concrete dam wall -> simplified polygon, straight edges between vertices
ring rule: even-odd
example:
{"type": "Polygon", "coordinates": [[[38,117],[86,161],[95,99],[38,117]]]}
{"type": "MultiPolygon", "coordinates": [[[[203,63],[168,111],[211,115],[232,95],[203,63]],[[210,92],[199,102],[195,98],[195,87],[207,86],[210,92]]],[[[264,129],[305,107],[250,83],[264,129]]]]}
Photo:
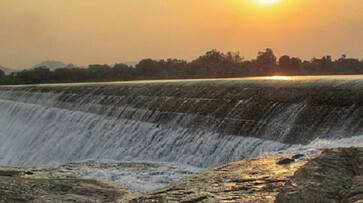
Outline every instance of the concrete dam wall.
{"type": "Polygon", "coordinates": [[[36,166],[58,164],[87,160],[138,161],[151,161],[172,162],[201,167],[210,167],[249,157],[292,149],[316,147],[317,143],[340,144],[357,144],[362,140],[363,124],[363,76],[345,76],[323,77],[283,77],[207,80],[162,81],[69,84],[14,86],[0,86],[0,165],[23,166],[36,166]]]}

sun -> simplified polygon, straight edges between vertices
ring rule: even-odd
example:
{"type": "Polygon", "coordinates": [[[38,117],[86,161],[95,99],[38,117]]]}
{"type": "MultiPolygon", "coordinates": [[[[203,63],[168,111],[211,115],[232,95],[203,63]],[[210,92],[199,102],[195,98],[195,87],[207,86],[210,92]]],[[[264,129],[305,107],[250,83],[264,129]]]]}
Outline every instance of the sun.
{"type": "Polygon", "coordinates": [[[262,5],[267,5],[265,6],[277,4],[281,2],[283,0],[252,0],[256,3],[262,5]]]}

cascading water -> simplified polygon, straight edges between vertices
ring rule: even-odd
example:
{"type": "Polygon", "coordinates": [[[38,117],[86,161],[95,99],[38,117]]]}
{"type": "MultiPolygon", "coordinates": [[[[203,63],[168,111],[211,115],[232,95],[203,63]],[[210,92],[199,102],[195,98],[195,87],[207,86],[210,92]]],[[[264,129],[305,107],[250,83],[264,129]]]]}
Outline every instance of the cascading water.
{"type": "Polygon", "coordinates": [[[37,86],[5,86],[0,88],[0,165],[23,166],[40,166],[89,160],[100,161],[104,160],[121,161],[150,161],[179,163],[199,167],[211,167],[243,158],[261,155],[265,153],[281,151],[315,143],[331,143],[344,138],[346,141],[360,135],[363,131],[363,77],[341,76],[339,77],[298,77],[284,81],[266,78],[219,80],[162,81],[146,82],[43,85],[37,86]]]}

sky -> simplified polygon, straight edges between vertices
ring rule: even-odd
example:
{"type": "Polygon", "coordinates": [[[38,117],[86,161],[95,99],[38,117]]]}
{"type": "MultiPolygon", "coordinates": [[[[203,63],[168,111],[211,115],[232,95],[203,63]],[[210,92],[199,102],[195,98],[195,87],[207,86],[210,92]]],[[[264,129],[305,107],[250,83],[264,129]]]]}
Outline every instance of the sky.
{"type": "Polygon", "coordinates": [[[296,56],[306,59],[328,55],[338,57],[342,54],[363,59],[363,0],[283,0],[270,4],[263,4],[258,0],[0,0],[0,65],[19,69],[29,67],[45,60],[58,60],[79,65],[94,64],[112,64],[118,62],[135,61],[144,58],[181,58],[190,60],[212,49],[217,49],[223,51],[238,51],[246,58],[254,58],[258,51],[268,48],[272,48],[278,56],[285,54],[296,56]]]}

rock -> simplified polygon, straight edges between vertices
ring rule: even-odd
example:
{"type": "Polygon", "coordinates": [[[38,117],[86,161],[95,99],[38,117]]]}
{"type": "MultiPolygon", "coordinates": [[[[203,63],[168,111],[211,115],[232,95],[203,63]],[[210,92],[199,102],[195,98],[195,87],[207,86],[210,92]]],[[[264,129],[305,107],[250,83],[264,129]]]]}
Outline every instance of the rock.
{"type": "Polygon", "coordinates": [[[26,175],[33,175],[34,173],[30,171],[27,171],[23,173],[26,175]]]}
{"type": "Polygon", "coordinates": [[[281,160],[280,160],[276,163],[280,165],[285,165],[293,163],[295,160],[295,159],[286,158],[281,160]]]}
{"type": "Polygon", "coordinates": [[[355,202],[363,200],[363,148],[349,148],[347,149],[332,149],[326,150],[318,157],[312,160],[303,167],[299,169],[287,184],[282,188],[278,196],[277,201],[282,203],[309,202],[329,203],[332,202],[355,202]]]}
{"type": "Polygon", "coordinates": [[[292,159],[296,160],[294,159],[300,159],[306,156],[303,154],[297,154],[293,156],[292,155],[292,159]]]}
{"type": "Polygon", "coordinates": [[[234,162],[218,168],[189,176],[162,189],[149,193],[140,194],[108,183],[71,177],[53,176],[50,171],[38,169],[1,169],[0,182],[0,202],[124,202],[138,203],[161,202],[183,202],[187,203],[208,202],[248,202],[270,203],[274,202],[281,203],[325,203],[335,202],[354,203],[363,202],[363,148],[348,148],[344,149],[328,149],[318,154],[310,154],[304,159],[293,159],[283,155],[268,156],[259,158],[234,162]]]}
{"type": "Polygon", "coordinates": [[[126,202],[130,199],[139,195],[138,193],[127,190],[128,189],[121,188],[110,183],[98,182],[100,181],[82,179],[74,177],[54,177],[46,175],[46,172],[37,170],[31,171],[30,169],[25,171],[22,169],[9,169],[0,171],[0,202],[8,203],[13,202],[25,202],[29,203],[48,202],[77,202],[81,203],[96,202],[126,202]]]}
{"type": "Polygon", "coordinates": [[[7,176],[11,177],[13,176],[17,176],[21,173],[19,171],[7,170],[0,170],[0,176],[7,176]]]}
{"type": "Polygon", "coordinates": [[[191,176],[173,184],[166,188],[136,198],[130,201],[135,203],[144,202],[212,202],[274,202],[279,191],[289,180],[299,168],[303,166],[307,161],[300,160],[292,163],[286,167],[278,164],[281,159],[288,157],[274,156],[270,156],[261,158],[248,160],[244,160],[228,164],[222,167],[191,176]]]}
{"type": "Polygon", "coordinates": [[[297,159],[303,156],[296,156],[292,158],[281,156],[271,156],[248,160],[244,160],[226,165],[222,167],[186,178],[166,188],[131,200],[131,202],[193,202],[249,202],[270,203],[274,202],[281,203],[321,203],[340,202],[353,203],[363,202],[363,148],[351,148],[343,149],[325,150],[320,154],[306,156],[306,159],[297,159]]]}

